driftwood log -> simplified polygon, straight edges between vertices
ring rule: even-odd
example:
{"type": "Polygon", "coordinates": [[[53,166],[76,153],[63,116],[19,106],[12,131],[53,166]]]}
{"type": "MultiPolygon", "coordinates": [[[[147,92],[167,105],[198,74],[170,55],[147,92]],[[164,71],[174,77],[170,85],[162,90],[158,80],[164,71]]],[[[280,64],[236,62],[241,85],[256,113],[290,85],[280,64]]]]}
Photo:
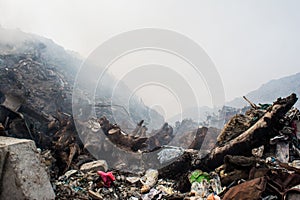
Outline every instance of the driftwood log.
{"type": "Polygon", "coordinates": [[[294,93],[289,96],[283,99],[279,98],[267,111],[263,117],[259,119],[256,123],[243,133],[237,137],[233,139],[223,146],[219,147],[215,147],[210,154],[202,160],[202,165],[212,170],[219,166],[223,164],[224,157],[227,155],[236,155],[251,156],[251,150],[260,146],[268,142],[270,138],[275,136],[278,132],[278,129],[282,128],[282,125],[280,125],[279,120],[281,118],[289,111],[296,102],[297,98],[294,93]]]}
{"type": "Polygon", "coordinates": [[[283,125],[279,121],[292,107],[296,103],[297,99],[296,94],[292,94],[285,98],[279,98],[266,112],[256,123],[237,137],[231,140],[223,146],[216,146],[208,155],[201,159],[197,156],[197,152],[193,151],[187,151],[180,157],[175,161],[169,165],[159,170],[160,177],[172,178],[173,177],[177,178],[184,174],[188,173],[191,170],[197,169],[201,169],[207,171],[211,171],[218,167],[224,163],[224,157],[227,155],[231,155],[250,156],[253,148],[256,148],[266,143],[268,143],[270,138],[278,134],[278,130],[282,129],[283,125]],[[184,164],[184,168],[180,167],[180,170],[178,170],[178,166],[183,166],[184,164]],[[178,176],[174,176],[174,172],[176,172],[178,176]]]}
{"type": "Polygon", "coordinates": [[[147,128],[142,125],[144,121],[143,120],[139,122],[133,132],[129,134],[123,132],[119,126],[111,124],[105,117],[101,117],[99,122],[104,133],[111,142],[122,149],[131,151],[135,152],[139,150],[149,152],[161,147],[162,146],[168,144],[172,139],[174,137],[173,132],[173,128],[166,123],[159,129],[155,131],[153,136],[146,137],[146,132],[147,128]]]}

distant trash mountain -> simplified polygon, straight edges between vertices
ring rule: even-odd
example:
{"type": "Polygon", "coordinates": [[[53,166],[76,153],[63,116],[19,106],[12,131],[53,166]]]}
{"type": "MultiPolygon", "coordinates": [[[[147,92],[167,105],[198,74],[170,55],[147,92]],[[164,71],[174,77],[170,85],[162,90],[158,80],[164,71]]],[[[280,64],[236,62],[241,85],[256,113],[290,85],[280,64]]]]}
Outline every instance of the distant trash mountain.
{"type": "MultiPolygon", "coordinates": [[[[65,49],[50,39],[34,34],[24,32],[18,29],[6,29],[0,26],[0,91],[7,97],[22,99],[23,104],[25,104],[38,112],[43,112],[48,114],[53,113],[58,109],[67,113],[72,113],[71,107],[73,86],[77,72],[82,64],[83,58],[77,53],[65,49]]],[[[106,75],[106,82],[102,86],[103,92],[94,94],[95,98],[97,117],[105,116],[112,122],[120,124],[125,124],[129,129],[135,127],[140,120],[145,120],[145,124],[149,125],[150,130],[153,128],[158,129],[163,125],[164,119],[158,112],[148,107],[136,96],[132,97],[129,106],[126,96],[131,96],[132,93],[122,81],[119,85],[121,92],[114,97],[118,106],[111,107],[111,98],[110,94],[116,80],[112,75],[106,75]],[[119,120],[115,121],[116,115],[119,120]]],[[[87,97],[86,91],[82,91],[82,102],[87,102],[89,108],[93,99],[87,97]]],[[[86,82],[91,82],[88,76],[86,82]]]]}
{"type": "MultiPolygon", "coordinates": [[[[289,95],[292,93],[296,93],[298,97],[300,94],[300,73],[298,73],[293,75],[284,77],[279,79],[272,80],[264,84],[259,88],[245,95],[248,99],[254,103],[271,103],[276,99],[279,97],[284,97],[289,95]]],[[[248,103],[241,97],[238,98],[235,98],[235,99],[225,104],[229,106],[240,108],[248,105],[248,103]]],[[[300,102],[298,99],[298,101],[295,105],[298,109],[300,106],[300,102]]]]}

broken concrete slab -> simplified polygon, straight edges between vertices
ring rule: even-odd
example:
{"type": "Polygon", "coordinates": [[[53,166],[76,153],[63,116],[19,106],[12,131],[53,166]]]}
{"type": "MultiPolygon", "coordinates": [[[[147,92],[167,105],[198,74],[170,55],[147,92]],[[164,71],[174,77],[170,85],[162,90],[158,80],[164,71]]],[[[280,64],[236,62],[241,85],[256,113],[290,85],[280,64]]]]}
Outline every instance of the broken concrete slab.
{"type": "Polygon", "coordinates": [[[7,107],[14,111],[17,111],[25,100],[24,101],[21,97],[12,95],[11,94],[7,94],[5,97],[5,101],[2,104],[7,107]]]}
{"type": "Polygon", "coordinates": [[[82,172],[95,171],[93,172],[98,171],[106,171],[108,170],[108,166],[106,161],[104,160],[96,160],[98,161],[94,161],[83,164],[80,168],[80,169],[82,172]]]}
{"type": "Polygon", "coordinates": [[[1,169],[0,190],[0,199],[4,200],[13,199],[55,199],[55,195],[49,180],[49,178],[45,170],[41,165],[34,141],[25,139],[19,139],[7,137],[0,137],[0,153],[1,157],[0,162],[1,169]]]}

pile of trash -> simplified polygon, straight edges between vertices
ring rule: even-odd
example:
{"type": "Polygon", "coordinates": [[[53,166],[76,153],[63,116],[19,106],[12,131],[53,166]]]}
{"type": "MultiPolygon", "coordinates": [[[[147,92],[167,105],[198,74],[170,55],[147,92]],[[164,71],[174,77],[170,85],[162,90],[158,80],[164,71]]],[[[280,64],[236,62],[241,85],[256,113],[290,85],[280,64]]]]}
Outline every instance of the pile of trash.
{"type": "Polygon", "coordinates": [[[300,111],[292,106],[298,101],[296,95],[292,94],[285,98],[279,98],[272,104],[255,104],[246,99],[250,105],[249,109],[230,118],[227,114],[228,121],[222,130],[211,127],[199,127],[192,129],[194,123],[186,120],[174,128],[167,123],[162,124],[161,129],[153,130],[150,134],[143,120],[136,124],[136,128],[125,130],[119,125],[109,119],[111,110],[99,104],[96,112],[101,116],[95,116],[87,121],[74,120],[71,111],[71,92],[70,81],[66,81],[65,73],[52,67],[40,60],[25,56],[1,55],[2,64],[0,70],[1,82],[0,95],[0,136],[31,139],[35,142],[41,156],[41,162],[45,166],[51,181],[57,199],[129,199],[133,200],[168,199],[225,199],[262,199],[266,200],[279,199],[300,199],[300,111]],[[124,164],[124,155],[113,151],[112,146],[121,149],[129,154],[134,155],[137,161],[150,152],[155,158],[155,162],[149,163],[144,159],[143,167],[135,166],[133,161],[131,166],[124,164]],[[90,152],[91,148],[100,152],[100,157],[107,153],[110,157],[110,161],[95,157],[90,152]],[[74,123],[79,123],[84,127],[80,131],[74,123]],[[183,143],[185,147],[177,147],[183,143]]]}
{"type": "MultiPolygon", "coordinates": [[[[149,169],[144,173],[137,174],[127,173],[123,171],[114,170],[109,172],[97,171],[90,169],[87,171],[83,169],[81,170],[71,170],[67,172],[54,181],[53,185],[58,199],[66,199],[70,198],[75,199],[129,199],[136,200],[141,199],[145,200],[158,199],[193,199],[193,196],[213,196],[217,197],[217,195],[213,195],[213,193],[219,193],[222,191],[220,179],[216,173],[212,173],[210,174],[197,170],[191,173],[189,177],[190,183],[192,184],[190,193],[182,193],[175,189],[176,180],[166,179],[159,179],[159,171],[154,169],[149,169]]],[[[101,165],[97,168],[100,169],[101,165]]]]}
{"type": "MultiPolygon", "coordinates": [[[[274,199],[299,199],[300,191],[300,129],[300,111],[292,106],[297,99],[294,94],[286,98],[277,100],[273,105],[269,104],[260,105],[251,108],[243,115],[239,114],[232,117],[224,127],[218,138],[218,143],[206,157],[200,158],[198,150],[187,149],[175,156],[175,160],[170,165],[158,170],[154,169],[142,170],[136,173],[131,173],[124,170],[111,168],[103,161],[95,161],[83,164],[79,167],[67,171],[59,177],[51,180],[58,199],[65,199],[69,198],[76,199],[141,199],[145,200],[154,199],[261,199],[269,200],[274,199]],[[255,144],[250,142],[245,148],[250,151],[237,151],[235,145],[250,135],[255,144]],[[226,155],[220,158],[216,155],[226,151],[226,155]],[[257,139],[261,133],[263,137],[257,139]],[[95,163],[100,162],[99,166],[95,163]]],[[[209,130],[203,127],[199,129],[201,133],[209,130]]],[[[112,125],[107,131],[117,128],[112,125]]]]}
{"type": "Polygon", "coordinates": [[[162,179],[158,179],[158,171],[156,170],[150,169],[145,172],[145,175],[139,174],[131,174],[116,170],[110,171],[106,173],[102,171],[91,171],[85,172],[74,170],[70,170],[53,183],[56,194],[58,199],[70,199],[68,198],[77,199],[130,199],[134,200],[141,199],[165,199],[171,197],[175,197],[178,192],[173,190],[174,181],[167,181],[162,179]]]}
{"type": "Polygon", "coordinates": [[[117,124],[111,124],[105,117],[93,119],[86,123],[86,127],[90,134],[91,143],[97,148],[96,138],[102,134],[114,144],[136,154],[150,152],[154,149],[160,149],[157,154],[157,162],[165,162],[170,163],[161,169],[150,168],[154,164],[149,162],[148,169],[138,169],[134,172],[129,172],[123,164],[118,168],[92,156],[83,145],[75,127],[72,115],[59,111],[54,115],[33,114],[24,109],[14,109],[13,98],[5,98],[0,107],[0,133],[5,136],[34,139],[39,149],[43,163],[46,167],[57,199],[140,199],[144,200],[157,199],[299,199],[300,189],[300,113],[298,109],[292,107],[297,100],[296,95],[292,94],[288,97],[276,101],[272,104],[268,104],[253,106],[243,114],[237,114],[231,118],[220,133],[216,144],[206,156],[201,156],[198,147],[202,145],[205,136],[213,133],[211,128],[201,127],[194,131],[196,136],[188,149],[165,146],[174,137],[172,129],[169,125],[165,124],[151,136],[147,137],[142,121],[138,123],[134,133],[125,133],[117,124]],[[32,117],[39,116],[42,129],[29,125],[27,114],[32,117]]]}

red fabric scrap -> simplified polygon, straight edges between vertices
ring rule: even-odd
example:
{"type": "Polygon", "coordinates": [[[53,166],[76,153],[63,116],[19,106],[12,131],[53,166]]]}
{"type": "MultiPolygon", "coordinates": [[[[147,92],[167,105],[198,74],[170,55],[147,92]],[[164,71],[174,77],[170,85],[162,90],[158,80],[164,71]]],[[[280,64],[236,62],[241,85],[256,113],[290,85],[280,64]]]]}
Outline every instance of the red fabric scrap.
{"type": "Polygon", "coordinates": [[[97,173],[101,178],[103,182],[105,187],[110,187],[112,182],[115,181],[115,178],[113,174],[111,173],[113,172],[106,172],[108,173],[101,171],[97,171],[97,173]]]}

